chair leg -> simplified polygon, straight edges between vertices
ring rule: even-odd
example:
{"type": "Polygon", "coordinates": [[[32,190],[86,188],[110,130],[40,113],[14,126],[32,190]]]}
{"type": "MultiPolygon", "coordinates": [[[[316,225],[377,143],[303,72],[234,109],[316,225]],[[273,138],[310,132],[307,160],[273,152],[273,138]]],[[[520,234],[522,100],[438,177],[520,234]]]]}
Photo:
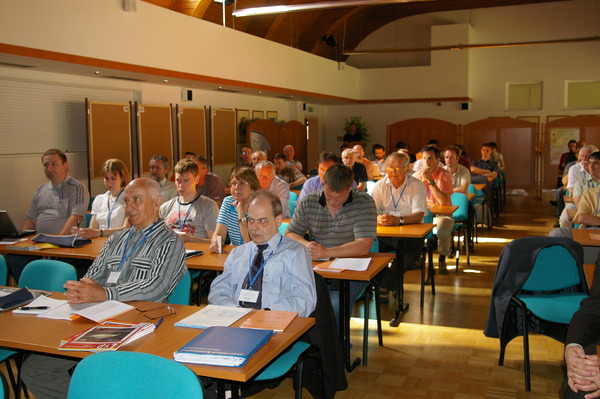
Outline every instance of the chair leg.
{"type": "Polygon", "coordinates": [[[531,391],[530,370],[529,344],[528,339],[528,319],[526,310],[521,309],[522,316],[523,330],[523,339],[524,361],[525,385],[525,389],[527,392],[531,391]]]}
{"type": "Polygon", "coordinates": [[[320,351],[318,347],[312,345],[308,350],[301,354],[296,363],[296,379],[294,388],[295,390],[295,399],[302,399],[302,377],[303,373],[304,361],[310,356],[314,355],[317,359],[316,364],[317,362],[319,381],[319,391],[320,397],[325,397],[325,392],[321,362],[320,351]]]}
{"type": "MultiPolygon", "coordinates": [[[[7,358],[4,363],[5,363],[10,383],[14,392],[16,393],[17,387],[17,382],[15,379],[14,373],[13,373],[11,364],[10,363],[10,359],[12,358],[7,358]]],[[[16,361],[15,359],[15,363],[16,365],[16,361]]]]}
{"type": "MultiPolygon", "coordinates": [[[[362,358],[363,356],[362,362],[363,366],[367,366],[368,346],[368,333],[370,312],[369,305],[371,297],[372,289],[371,285],[365,289],[364,298],[364,315],[363,338],[363,353],[362,358]]],[[[377,294],[374,296],[377,298],[377,294]]]]}
{"type": "Polygon", "coordinates": [[[383,346],[382,330],[381,325],[381,318],[380,299],[378,294],[379,290],[379,288],[378,284],[374,284],[374,290],[376,310],[377,326],[378,340],[378,344],[379,346],[383,346]]]}

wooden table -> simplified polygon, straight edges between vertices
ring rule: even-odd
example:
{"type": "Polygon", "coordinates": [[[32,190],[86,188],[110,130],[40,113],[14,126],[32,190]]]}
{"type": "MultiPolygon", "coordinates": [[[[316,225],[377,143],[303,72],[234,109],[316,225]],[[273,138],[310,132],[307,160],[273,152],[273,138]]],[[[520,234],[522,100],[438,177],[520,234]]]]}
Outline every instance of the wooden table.
{"type": "Polygon", "coordinates": [[[428,204],[428,208],[432,213],[434,215],[448,216],[452,216],[454,212],[458,209],[458,206],[454,205],[442,205],[428,204]]]}
{"type": "MultiPolygon", "coordinates": [[[[419,224],[414,224],[398,226],[377,226],[377,236],[380,237],[407,238],[424,238],[428,233],[432,231],[434,224],[430,223],[417,223],[419,224]]],[[[398,263],[396,273],[397,288],[396,295],[396,309],[394,318],[390,322],[390,326],[397,327],[400,322],[400,313],[407,311],[409,307],[409,304],[403,302],[404,287],[403,286],[404,281],[403,258],[400,252],[400,248],[396,248],[396,258],[398,259],[398,263]]],[[[421,271],[422,282],[424,279],[424,264],[421,271]]]]}
{"type": "MultiPolygon", "coordinates": [[[[0,253],[5,254],[11,254],[46,257],[56,257],[82,259],[87,259],[92,260],[99,256],[102,247],[108,238],[106,237],[99,237],[93,239],[91,243],[78,248],[64,248],[62,247],[31,251],[6,248],[10,245],[0,245],[0,253]]],[[[31,241],[31,239],[21,242],[30,245],[36,245],[37,243],[31,241]]]]}
{"type": "MultiPolygon", "coordinates": [[[[35,352],[79,358],[87,357],[92,352],[61,351],[57,349],[60,340],[81,331],[94,324],[89,320],[81,318],[74,321],[45,319],[32,315],[14,314],[9,311],[0,313],[0,346],[35,352]]],[[[186,364],[196,375],[242,383],[249,380],[276,357],[299,338],[315,324],[314,318],[298,317],[281,333],[275,334],[243,367],[224,367],[186,364]]],[[[176,311],[175,315],[165,317],[163,322],[156,331],[124,346],[121,350],[154,354],[171,360],[174,352],[204,330],[181,327],[175,327],[174,323],[198,311],[200,307],[179,305],[171,305],[176,311]]],[[[116,319],[135,322],[149,321],[140,312],[134,309],[118,316],[116,319]]],[[[61,299],[65,296],[61,293],[53,293],[52,298],[61,299]]],[[[236,326],[248,316],[233,324],[236,326]]],[[[141,302],[131,301],[134,306],[141,302]]]]}
{"type": "Polygon", "coordinates": [[[487,186],[487,184],[483,183],[476,183],[478,184],[473,184],[474,188],[477,190],[481,190],[487,186]]]}
{"type": "Polygon", "coordinates": [[[571,229],[574,241],[580,243],[584,248],[584,264],[595,264],[597,259],[600,254],[600,229],[571,229]],[[594,237],[598,236],[598,238],[594,237]]]}

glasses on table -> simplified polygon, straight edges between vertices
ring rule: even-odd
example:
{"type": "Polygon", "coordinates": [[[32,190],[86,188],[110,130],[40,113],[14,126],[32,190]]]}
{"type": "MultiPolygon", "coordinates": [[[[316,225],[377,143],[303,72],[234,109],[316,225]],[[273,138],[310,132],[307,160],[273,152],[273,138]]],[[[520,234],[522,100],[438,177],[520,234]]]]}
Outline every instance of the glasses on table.
{"type": "Polygon", "coordinates": [[[151,320],[158,319],[164,317],[170,316],[171,315],[175,315],[176,313],[175,309],[169,305],[164,305],[164,304],[157,307],[147,308],[142,308],[136,307],[136,311],[137,310],[145,317],[151,320]]]}

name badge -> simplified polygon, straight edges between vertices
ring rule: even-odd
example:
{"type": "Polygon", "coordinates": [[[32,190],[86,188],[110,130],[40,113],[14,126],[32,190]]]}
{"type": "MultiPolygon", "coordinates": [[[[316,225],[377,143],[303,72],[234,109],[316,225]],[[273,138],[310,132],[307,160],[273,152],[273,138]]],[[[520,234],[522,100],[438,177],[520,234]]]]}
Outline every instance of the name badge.
{"type": "Polygon", "coordinates": [[[401,216],[400,212],[396,211],[392,211],[391,210],[390,215],[395,217],[399,217],[401,216]]]}
{"type": "Polygon", "coordinates": [[[257,302],[260,291],[249,290],[247,289],[242,289],[238,300],[242,302],[255,303],[257,302]]]}
{"type": "Polygon", "coordinates": [[[121,272],[111,272],[107,280],[107,283],[110,284],[116,284],[118,281],[121,272]]]}

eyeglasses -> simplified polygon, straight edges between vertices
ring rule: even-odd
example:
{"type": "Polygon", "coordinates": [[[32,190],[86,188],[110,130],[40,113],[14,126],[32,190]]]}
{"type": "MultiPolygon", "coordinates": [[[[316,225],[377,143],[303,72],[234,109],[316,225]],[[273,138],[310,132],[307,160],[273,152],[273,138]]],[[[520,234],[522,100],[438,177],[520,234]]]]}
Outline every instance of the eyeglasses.
{"type": "Polygon", "coordinates": [[[142,313],[143,316],[151,320],[176,314],[175,309],[169,305],[165,306],[161,306],[147,309],[143,308],[141,310],[139,306],[135,309],[142,313]]]}
{"type": "Polygon", "coordinates": [[[233,182],[234,181],[230,182],[230,187],[232,188],[241,187],[248,184],[249,183],[245,181],[233,182]]]}
{"type": "Polygon", "coordinates": [[[243,151],[239,153],[243,155],[251,154],[251,152],[243,151]]]}
{"type": "Polygon", "coordinates": [[[404,168],[398,167],[386,167],[386,171],[390,172],[394,172],[398,173],[404,170],[402,169],[404,168]]]}
{"type": "Polygon", "coordinates": [[[248,225],[253,225],[256,223],[257,223],[262,226],[266,226],[269,221],[269,219],[267,218],[263,218],[255,219],[248,217],[246,217],[248,225]]]}

